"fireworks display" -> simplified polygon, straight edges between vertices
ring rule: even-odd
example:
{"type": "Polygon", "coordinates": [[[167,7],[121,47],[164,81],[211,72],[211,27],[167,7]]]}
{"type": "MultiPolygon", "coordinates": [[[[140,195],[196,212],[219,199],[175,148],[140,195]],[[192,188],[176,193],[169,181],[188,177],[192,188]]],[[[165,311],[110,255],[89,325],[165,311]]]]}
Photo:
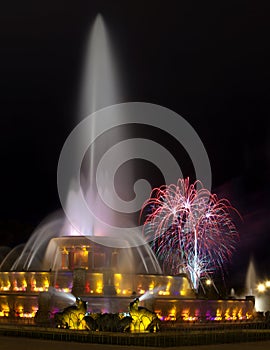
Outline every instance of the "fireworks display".
{"type": "Polygon", "coordinates": [[[182,272],[187,273],[195,291],[197,292],[202,278],[208,278],[211,273],[218,269],[222,270],[225,263],[229,261],[232,253],[236,249],[236,244],[239,238],[236,227],[231,214],[235,213],[239,215],[235,208],[233,208],[228,200],[224,199],[218,199],[217,195],[205,189],[200,181],[196,181],[193,185],[189,183],[189,178],[178,180],[177,184],[166,185],[153,189],[149,198],[144,204],[141,211],[141,218],[143,214],[146,216],[143,228],[145,236],[153,235],[152,246],[159,259],[162,263],[164,269],[169,269],[174,274],[182,272]]]}

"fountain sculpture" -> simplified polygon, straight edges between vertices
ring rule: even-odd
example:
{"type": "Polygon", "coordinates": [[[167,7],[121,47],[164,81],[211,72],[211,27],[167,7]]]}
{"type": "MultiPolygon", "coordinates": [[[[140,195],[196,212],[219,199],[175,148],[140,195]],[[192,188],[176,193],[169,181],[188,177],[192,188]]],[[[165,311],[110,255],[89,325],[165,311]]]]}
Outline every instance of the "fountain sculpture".
{"type": "Polygon", "coordinates": [[[120,313],[127,312],[127,306],[137,295],[142,305],[156,313],[160,320],[175,320],[192,321],[204,319],[209,320],[241,320],[248,319],[252,316],[254,307],[253,301],[244,299],[212,300],[199,299],[190,286],[188,278],[185,274],[171,275],[163,275],[153,254],[148,245],[130,248],[110,248],[101,244],[106,237],[100,237],[100,244],[91,241],[88,237],[76,236],[51,238],[45,253],[43,263],[48,263],[46,256],[55,256],[50,265],[46,265],[47,270],[34,270],[23,271],[17,270],[0,272],[0,316],[6,317],[33,318],[40,307],[38,320],[44,323],[53,318],[54,314],[75,303],[75,297],[79,297],[88,302],[87,311],[91,313],[120,313]]]}
{"type": "MultiPolygon", "coordinates": [[[[86,313],[122,313],[127,311],[127,306],[137,297],[136,301],[131,304],[130,315],[137,320],[131,327],[135,330],[145,330],[158,325],[155,315],[161,320],[172,320],[193,321],[202,319],[207,320],[240,320],[252,317],[254,304],[251,300],[207,300],[198,298],[192,289],[188,276],[182,273],[175,275],[163,275],[156,257],[149,245],[141,238],[140,244],[131,244],[126,237],[119,242],[106,246],[107,237],[101,235],[95,236],[95,226],[84,228],[85,232],[80,233],[71,225],[63,214],[58,212],[50,217],[37,228],[26,244],[16,247],[12,250],[2,249],[0,253],[5,255],[0,262],[0,317],[18,318],[33,318],[37,315],[36,322],[45,323],[62,310],[69,306],[81,315],[75,320],[70,321],[62,314],[61,326],[80,328],[84,321],[84,327],[93,329],[93,321],[90,317],[84,319],[86,313]],[[149,312],[150,318],[144,318],[138,305],[138,300],[155,314],[149,312]],[[89,306],[77,300],[79,304],[74,307],[75,297],[81,297],[89,306]]],[[[113,81],[111,62],[102,42],[108,47],[102,20],[99,16],[94,26],[90,47],[91,67],[86,66],[79,114],[84,116],[101,108],[117,102],[114,95],[117,90],[113,81]]],[[[94,147],[92,147],[90,166],[87,192],[95,206],[99,206],[92,195],[94,147]]],[[[78,216],[80,222],[80,209],[77,204],[76,191],[72,186],[66,200],[78,216]]],[[[125,320],[120,328],[124,329],[130,322],[130,318],[125,320]]]]}

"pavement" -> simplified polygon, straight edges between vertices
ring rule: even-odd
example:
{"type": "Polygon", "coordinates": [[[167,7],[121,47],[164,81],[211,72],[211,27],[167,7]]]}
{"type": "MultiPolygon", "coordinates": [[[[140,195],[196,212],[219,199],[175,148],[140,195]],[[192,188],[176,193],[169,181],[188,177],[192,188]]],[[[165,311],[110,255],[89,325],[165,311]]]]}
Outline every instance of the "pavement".
{"type": "MultiPolygon", "coordinates": [[[[95,344],[83,343],[46,340],[33,339],[29,338],[16,337],[0,336],[0,349],[3,350],[17,349],[22,350],[32,350],[36,349],[41,350],[75,350],[73,349],[80,350],[140,350],[144,349],[155,350],[160,350],[161,348],[152,347],[126,346],[113,345],[95,344]]],[[[204,345],[200,346],[187,346],[171,347],[165,348],[168,350],[218,350],[242,350],[240,349],[249,350],[270,350],[270,341],[262,341],[260,342],[239,343],[204,345]]]]}

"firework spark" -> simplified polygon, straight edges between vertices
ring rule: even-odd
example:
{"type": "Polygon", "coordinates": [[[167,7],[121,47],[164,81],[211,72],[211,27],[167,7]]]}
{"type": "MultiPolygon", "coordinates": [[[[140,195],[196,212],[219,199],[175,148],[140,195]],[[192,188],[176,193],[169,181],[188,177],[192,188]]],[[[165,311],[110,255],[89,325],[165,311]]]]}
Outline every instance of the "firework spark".
{"type": "Polygon", "coordinates": [[[233,208],[228,200],[224,199],[218,199],[217,194],[211,194],[208,190],[204,188],[201,182],[197,181],[193,184],[189,184],[189,178],[178,180],[177,184],[166,185],[153,189],[149,198],[144,204],[141,211],[141,216],[146,213],[146,218],[143,226],[145,235],[154,234],[154,240],[152,245],[157,255],[163,263],[164,268],[168,268],[174,273],[185,272],[189,277],[195,291],[198,291],[199,285],[202,278],[207,277],[211,273],[218,268],[222,270],[224,264],[229,261],[239,238],[236,227],[232,219],[231,213],[235,212],[239,215],[235,208],[233,208]]]}

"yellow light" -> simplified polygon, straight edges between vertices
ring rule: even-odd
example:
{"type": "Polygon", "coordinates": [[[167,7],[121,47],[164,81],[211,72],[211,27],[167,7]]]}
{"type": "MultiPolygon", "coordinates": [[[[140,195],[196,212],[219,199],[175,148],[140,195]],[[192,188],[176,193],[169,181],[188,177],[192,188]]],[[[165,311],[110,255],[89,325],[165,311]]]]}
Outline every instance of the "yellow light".
{"type": "Polygon", "coordinates": [[[116,291],[116,292],[118,295],[121,294],[121,287],[122,275],[119,273],[115,273],[114,276],[114,282],[116,283],[114,283],[116,291]]]}
{"type": "Polygon", "coordinates": [[[184,321],[188,321],[190,316],[190,309],[185,309],[183,310],[181,315],[184,321]]]}
{"type": "Polygon", "coordinates": [[[238,312],[237,308],[234,308],[232,311],[232,316],[231,320],[233,320],[233,321],[237,320],[237,312],[238,312]]]}
{"type": "Polygon", "coordinates": [[[260,283],[257,287],[258,292],[259,292],[263,293],[264,292],[266,288],[264,284],[260,283]]]}
{"type": "Polygon", "coordinates": [[[154,312],[155,312],[157,316],[161,321],[163,319],[162,312],[161,310],[155,310],[154,312]]]}
{"type": "Polygon", "coordinates": [[[2,311],[0,311],[0,316],[8,316],[9,314],[9,310],[10,312],[9,306],[6,304],[1,304],[2,311]]]}
{"type": "Polygon", "coordinates": [[[230,310],[231,309],[227,308],[224,316],[225,320],[227,320],[227,321],[231,320],[230,311],[230,310]]]}
{"type": "Polygon", "coordinates": [[[213,319],[216,321],[221,321],[222,320],[222,316],[221,309],[218,308],[216,311],[216,317],[213,319]]]}
{"type": "Polygon", "coordinates": [[[240,309],[237,315],[239,320],[242,320],[243,318],[242,313],[242,309],[240,309]]]}
{"type": "Polygon", "coordinates": [[[88,256],[88,252],[86,247],[84,246],[82,249],[82,254],[85,258],[86,257],[88,256]]]}
{"type": "Polygon", "coordinates": [[[103,283],[101,280],[97,282],[97,286],[96,291],[97,294],[101,294],[102,292],[103,287],[103,283]]]}
{"type": "Polygon", "coordinates": [[[157,293],[160,295],[170,295],[170,292],[166,290],[167,291],[162,290],[157,293]]]}
{"type": "Polygon", "coordinates": [[[46,291],[48,290],[49,286],[49,281],[47,277],[45,277],[43,282],[43,286],[46,291]]]}
{"type": "Polygon", "coordinates": [[[32,277],[31,280],[31,290],[34,291],[35,291],[36,287],[36,279],[32,277]]]}
{"type": "Polygon", "coordinates": [[[22,282],[22,290],[26,290],[27,286],[27,283],[25,277],[22,282]]]}
{"type": "Polygon", "coordinates": [[[176,306],[173,306],[171,310],[169,310],[168,315],[165,319],[165,320],[169,320],[174,321],[176,320],[176,306]]]}
{"type": "Polygon", "coordinates": [[[21,318],[23,314],[23,306],[22,305],[18,305],[17,310],[18,313],[21,318]]]}
{"type": "Polygon", "coordinates": [[[11,284],[9,280],[5,283],[7,284],[2,287],[1,286],[1,290],[5,291],[9,291],[11,287],[11,284]]]}
{"type": "Polygon", "coordinates": [[[246,319],[251,319],[252,318],[252,314],[249,314],[247,311],[246,315],[246,319]]]}
{"type": "Polygon", "coordinates": [[[270,280],[269,280],[265,282],[265,286],[268,288],[270,288],[270,280]]]}
{"type": "Polygon", "coordinates": [[[206,283],[207,286],[210,286],[212,283],[213,282],[209,279],[207,279],[205,283],[206,283]]]}
{"type": "Polygon", "coordinates": [[[3,287],[2,290],[5,291],[9,291],[10,290],[10,286],[6,287],[3,287]]]}

